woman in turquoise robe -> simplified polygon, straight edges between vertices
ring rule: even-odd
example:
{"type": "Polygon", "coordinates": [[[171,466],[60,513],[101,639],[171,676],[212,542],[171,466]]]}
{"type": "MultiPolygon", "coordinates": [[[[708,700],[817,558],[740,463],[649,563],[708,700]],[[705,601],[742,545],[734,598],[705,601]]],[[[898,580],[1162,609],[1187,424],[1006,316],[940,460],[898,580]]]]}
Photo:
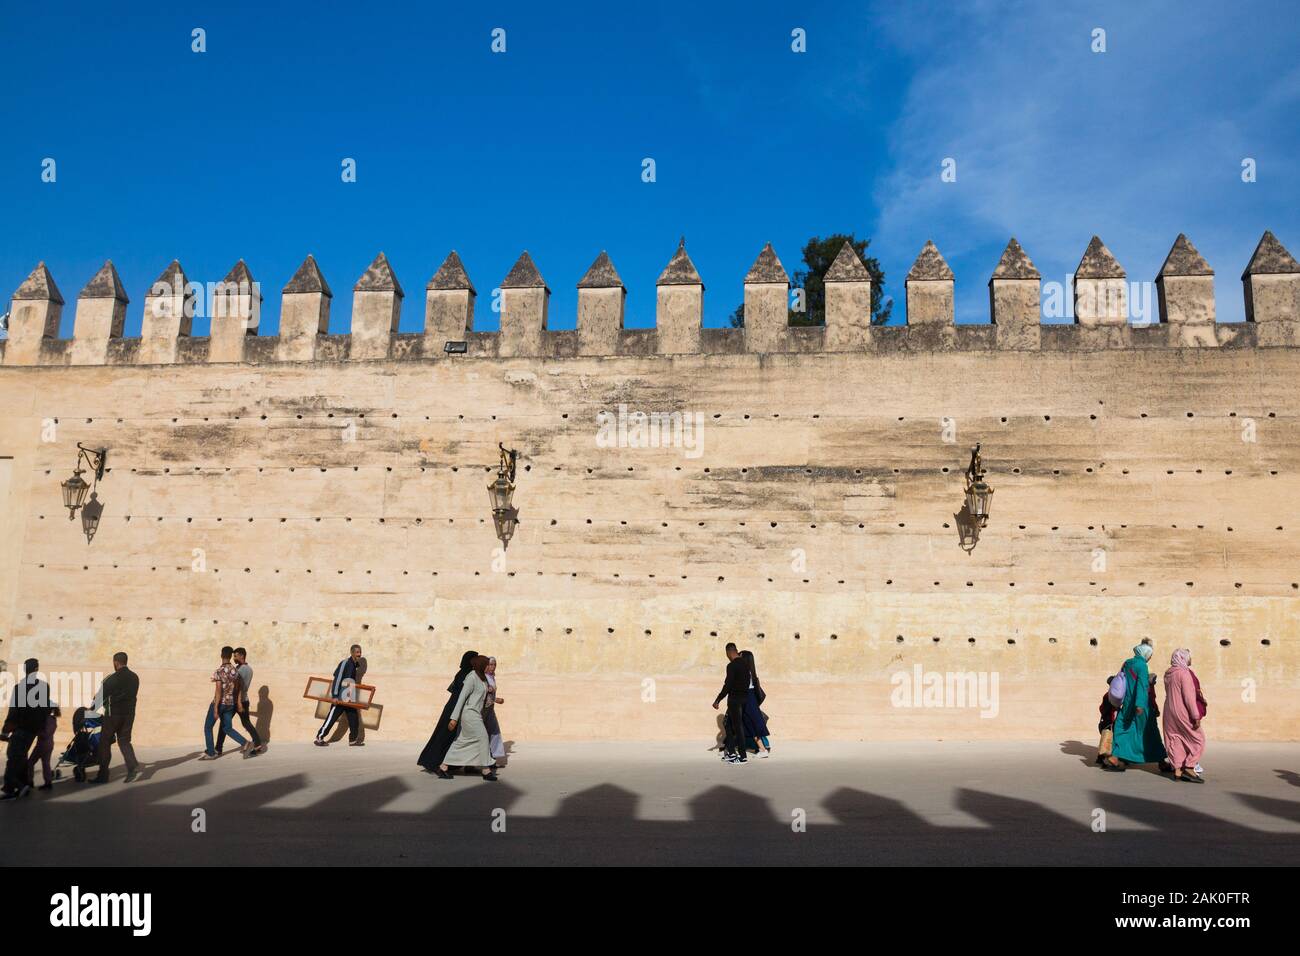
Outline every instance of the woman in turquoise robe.
{"type": "Polygon", "coordinates": [[[1126,680],[1126,693],[1114,724],[1114,739],[1111,757],[1106,761],[1105,770],[1122,771],[1127,764],[1141,764],[1164,761],[1167,755],[1160,734],[1158,723],[1150,705],[1151,683],[1147,662],[1152,653],[1152,646],[1140,643],[1134,649],[1134,656],[1122,665],[1126,680]]]}

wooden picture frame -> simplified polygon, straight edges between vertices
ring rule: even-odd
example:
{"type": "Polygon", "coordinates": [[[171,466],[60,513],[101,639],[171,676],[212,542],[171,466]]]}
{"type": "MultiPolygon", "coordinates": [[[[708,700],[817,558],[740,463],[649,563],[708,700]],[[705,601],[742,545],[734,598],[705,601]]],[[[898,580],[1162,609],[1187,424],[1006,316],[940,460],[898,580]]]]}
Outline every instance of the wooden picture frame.
{"type": "MultiPolygon", "coordinates": [[[[368,709],[352,708],[358,710],[362,727],[369,731],[377,731],[380,726],[384,705],[377,703],[372,703],[368,709]]],[[[316,701],[315,720],[323,721],[327,718],[331,704],[326,701],[316,701]]]]}
{"type": "Polygon", "coordinates": [[[376,688],[372,685],[345,682],[344,687],[345,694],[350,689],[356,694],[355,699],[335,698],[330,695],[333,679],[314,676],[308,678],[303,698],[363,711],[371,707],[376,688]]]}

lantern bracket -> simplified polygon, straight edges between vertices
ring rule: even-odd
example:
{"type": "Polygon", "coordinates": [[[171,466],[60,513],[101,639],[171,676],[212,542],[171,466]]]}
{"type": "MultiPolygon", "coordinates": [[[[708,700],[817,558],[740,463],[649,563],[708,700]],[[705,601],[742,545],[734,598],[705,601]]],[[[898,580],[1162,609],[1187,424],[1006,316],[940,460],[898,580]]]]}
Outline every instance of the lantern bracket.
{"type": "Polygon", "coordinates": [[[107,455],[107,449],[95,449],[89,448],[78,442],[78,472],[83,461],[85,462],[87,469],[94,472],[96,482],[103,479],[107,455]]]}
{"type": "Polygon", "coordinates": [[[982,443],[978,443],[971,449],[971,460],[966,473],[968,481],[972,483],[980,480],[984,478],[984,471],[980,454],[982,443]]]}
{"type": "Polygon", "coordinates": [[[503,475],[512,483],[515,482],[517,454],[517,450],[512,449],[508,450],[504,448],[504,444],[499,442],[500,458],[499,473],[503,475]]]}

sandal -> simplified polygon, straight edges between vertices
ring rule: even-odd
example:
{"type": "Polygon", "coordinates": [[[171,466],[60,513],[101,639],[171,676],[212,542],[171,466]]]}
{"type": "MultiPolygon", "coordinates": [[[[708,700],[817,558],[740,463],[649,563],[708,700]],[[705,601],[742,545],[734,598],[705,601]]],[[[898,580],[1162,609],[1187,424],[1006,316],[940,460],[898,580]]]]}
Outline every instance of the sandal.
{"type": "Polygon", "coordinates": [[[1184,770],[1182,774],[1175,778],[1178,780],[1200,784],[1204,784],[1204,779],[1191,770],[1184,770]]]}
{"type": "Polygon", "coordinates": [[[482,779],[485,781],[489,781],[494,782],[499,780],[499,779],[494,769],[492,772],[486,774],[482,774],[482,779]]]}
{"type": "Polygon", "coordinates": [[[453,779],[453,775],[446,771],[438,767],[434,772],[439,779],[449,780],[453,779]]]}

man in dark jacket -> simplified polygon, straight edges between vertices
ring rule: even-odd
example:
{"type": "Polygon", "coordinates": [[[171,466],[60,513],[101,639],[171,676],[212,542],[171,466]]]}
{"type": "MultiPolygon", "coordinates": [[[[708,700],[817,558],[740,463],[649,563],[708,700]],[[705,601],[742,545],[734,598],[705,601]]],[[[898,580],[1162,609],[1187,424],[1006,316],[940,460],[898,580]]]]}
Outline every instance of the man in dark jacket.
{"type": "Polygon", "coordinates": [[[8,742],[1,800],[12,800],[31,792],[28,777],[28,755],[33,743],[44,730],[52,709],[48,684],[37,675],[40,663],[34,658],[24,662],[24,680],[15,686],[0,736],[8,742]]]}
{"type": "Polygon", "coordinates": [[[98,695],[102,718],[98,756],[100,769],[92,783],[106,783],[109,778],[109,767],[111,760],[111,746],[116,738],[127,768],[126,782],[132,782],[140,777],[139,766],[131,741],[139,684],[139,677],[127,667],[128,655],[124,652],[117,652],[113,658],[114,673],[105,678],[98,695]]]}
{"type": "MultiPolygon", "coordinates": [[[[349,656],[339,663],[334,672],[330,694],[334,700],[353,701],[357,699],[354,685],[362,682],[368,665],[359,645],[352,645],[349,656]]],[[[329,746],[326,738],[341,714],[346,714],[349,730],[349,746],[364,746],[359,738],[360,720],[357,708],[331,704],[325,720],[313,741],[316,746],[329,746]]]]}
{"type": "Polygon", "coordinates": [[[716,710],[725,696],[727,703],[727,713],[724,746],[726,763],[739,764],[747,762],[743,725],[743,711],[750,684],[750,673],[748,665],[734,643],[728,643],[725,649],[728,660],[724,685],[712,704],[716,710]]]}

